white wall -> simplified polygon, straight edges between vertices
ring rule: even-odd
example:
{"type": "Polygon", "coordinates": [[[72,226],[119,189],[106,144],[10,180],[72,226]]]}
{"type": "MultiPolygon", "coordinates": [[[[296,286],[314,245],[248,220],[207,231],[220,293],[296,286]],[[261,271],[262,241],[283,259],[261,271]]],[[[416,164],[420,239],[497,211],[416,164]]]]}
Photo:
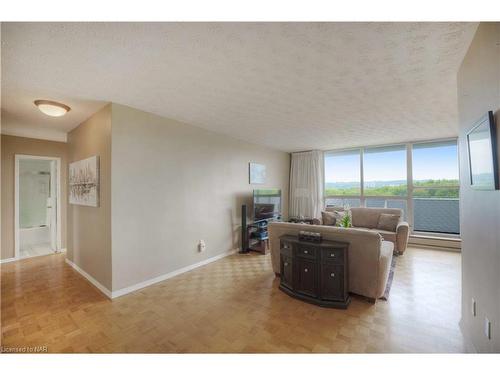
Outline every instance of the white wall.
{"type": "Polygon", "coordinates": [[[250,204],[253,187],[277,187],[283,190],[284,216],[288,211],[289,154],[254,145],[183,123],[167,119],[120,105],[112,104],[112,241],[113,291],[121,289],[162,275],[238,248],[240,243],[240,208],[242,203],[250,204]],[[267,184],[253,186],[248,183],[248,162],[257,162],[267,165],[267,184]],[[206,251],[202,253],[196,251],[199,239],[206,241],[206,251]]]}
{"type": "Polygon", "coordinates": [[[482,191],[474,190],[470,188],[466,135],[474,123],[492,109],[496,114],[497,128],[500,132],[500,23],[481,23],[460,68],[458,76],[458,95],[459,101],[461,184],[460,188],[462,255],[462,314],[461,327],[466,338],[479,352],[500,352],[500,195],[500,191],[482,191]],[[488,340],[484,334],[484,320],[486,316],[492,321],[492,339],[488,340]],[[473,317],[471,311],[471,303],[473,297],[477,302],[477,316],[473,317]]]}

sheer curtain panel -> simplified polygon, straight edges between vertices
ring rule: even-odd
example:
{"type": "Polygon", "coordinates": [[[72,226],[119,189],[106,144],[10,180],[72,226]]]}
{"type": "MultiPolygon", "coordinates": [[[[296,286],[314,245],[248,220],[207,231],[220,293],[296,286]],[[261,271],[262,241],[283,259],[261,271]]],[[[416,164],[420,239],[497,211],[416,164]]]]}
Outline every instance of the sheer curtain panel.
{"type": "Polygon", "coordinates": [[[314,150],[306,152],[292,153],[291,158],[290,189],[290,217],[320,218],[323,204],[323,192],[324,188],[323,177],[323,167],[324,163],[323,152],[314,150]]]}

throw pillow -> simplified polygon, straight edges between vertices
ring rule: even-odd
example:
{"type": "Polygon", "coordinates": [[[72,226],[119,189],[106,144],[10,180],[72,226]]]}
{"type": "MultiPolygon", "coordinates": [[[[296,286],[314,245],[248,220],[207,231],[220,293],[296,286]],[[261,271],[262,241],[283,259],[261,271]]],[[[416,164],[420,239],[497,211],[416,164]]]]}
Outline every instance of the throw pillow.
{"type": "Polygon", "coordinates": [[[334,226],[336,222],[336,219],[333,212],[329,212],[323,211],[321,212],[322,218],[322,224],[325,225],[334,226]]]}
{"type": "Polygon", "coordinates": [[[399,215],[391,214],[380,214],[377,227],[379,229],[394,232],[396,231],[396,228],[399,221],[399,215]]]}
{"type": "Polygon", "coordinates": [[[348,212],[342,211],[333,211],[333,214],[336,220],[336,224],[335,225],[340,227],[341,226],[341,222],[344,217],[347,213],[348,212]]]}

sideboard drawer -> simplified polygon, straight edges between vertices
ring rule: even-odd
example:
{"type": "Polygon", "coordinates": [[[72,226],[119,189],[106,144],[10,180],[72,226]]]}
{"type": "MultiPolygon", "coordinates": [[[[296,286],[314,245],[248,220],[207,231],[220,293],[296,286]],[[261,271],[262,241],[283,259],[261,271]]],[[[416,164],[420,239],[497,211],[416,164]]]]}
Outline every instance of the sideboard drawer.
{"type": "Polygon", "coordinates": [[[322,249],[322,261],[325,261],[331,263],[339,264],[343,264],[344,262],[344,249],[340,248],[329,248],[325,249],[322,249]]]}
{"type": "Polygon", "coordinates": [[[312,259],[316,259],[317,257],[317,249],[311,246],[307,246],[301,245],[297,247],[296,255],[303,258],[312,259]]]}
{"type": "Polygon", "coordinates": [[[342,265],[328,264],[322,264],[321,267],[321,272],[320,276],[321,282],[321,298],[327,300],[336,300],[341,301],[345,299],[344,276],[344,268],[342,265]]]}

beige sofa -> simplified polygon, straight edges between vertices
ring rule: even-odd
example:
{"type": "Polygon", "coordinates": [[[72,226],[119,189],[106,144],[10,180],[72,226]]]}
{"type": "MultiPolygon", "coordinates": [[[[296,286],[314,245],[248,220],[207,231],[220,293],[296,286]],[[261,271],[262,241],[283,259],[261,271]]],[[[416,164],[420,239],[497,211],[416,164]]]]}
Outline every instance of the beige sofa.
{"type": "MultiPolygon", "coordinates": [[[[381,208],[351,208],[352,220],[352,226],[355,228],[361,228],[375,231],[381,234],[384,240],[392,242],[394,245],[394,250],[399,254],[403,254],[407,247],[409,235],[409,224],[403,220],[403,211],[399,209],[381,208]],[[381,213],[388,214],[399,215],[399,220],[395,232],[383,230],[377,228],[379,217],[381,213]]],[[[344,210],[340,207],[326,207],[324,211],[344,210]]]]}
{"type": "Polygon", "coordinates": [[[382,239],[381,235],[375,231],[352,228],[342,228],[331,226],[300,224],[279,222],[269,223],[269,237],[273,271],[278,275],[280,271],[280,237],[284,235],[297,235],[301,230],[321,233],[324,239],[341,241],[349,243],[348,255],[349,271],[349,291],[374,300],[383,296],[387,284],[393,253],[393,243],[382,239]]]}

